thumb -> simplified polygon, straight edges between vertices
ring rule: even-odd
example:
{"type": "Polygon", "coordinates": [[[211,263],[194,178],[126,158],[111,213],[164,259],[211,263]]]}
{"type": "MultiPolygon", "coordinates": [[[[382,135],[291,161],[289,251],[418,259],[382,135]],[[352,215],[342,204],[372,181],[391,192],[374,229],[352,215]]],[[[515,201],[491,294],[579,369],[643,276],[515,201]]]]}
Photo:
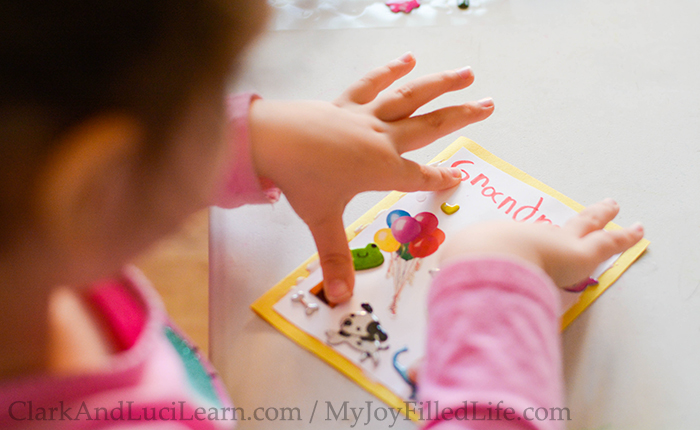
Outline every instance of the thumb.
{"type": "Polygon", "coordinates": [[[352,258],[349,248],[347,238],[342,221],[342,215],[330,217],[325,221],[308,225],[314,238],[318,252],[320,264],[323,272],[324,286],[324,292],[327,299],[332,303],[343,303],[351,298],[354,286],[354,270],[352,258]]]}

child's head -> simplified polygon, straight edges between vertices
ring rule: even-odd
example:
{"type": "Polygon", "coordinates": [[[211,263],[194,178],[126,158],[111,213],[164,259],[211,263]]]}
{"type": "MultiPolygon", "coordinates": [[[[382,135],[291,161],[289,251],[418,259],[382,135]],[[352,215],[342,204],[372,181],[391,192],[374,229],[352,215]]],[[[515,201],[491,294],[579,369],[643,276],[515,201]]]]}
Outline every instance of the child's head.
{"type": "Polygon", "coordinates": [[[0,2],[0,160],[3,164],[0,175],[0,260],[22,249],[42,249],[68,265],[80,255],[85,267],[68,267],[66,272],[79,273],[87,279],[119,264],[167,230],[204,202],[218,166],[214,165],[223,148],[223,92],[234,61],[261,26],[265,13],[265,2],[244,0],[26,0],[0,2]],[[101,261],[101,268],[87,269],[101,261]]]}

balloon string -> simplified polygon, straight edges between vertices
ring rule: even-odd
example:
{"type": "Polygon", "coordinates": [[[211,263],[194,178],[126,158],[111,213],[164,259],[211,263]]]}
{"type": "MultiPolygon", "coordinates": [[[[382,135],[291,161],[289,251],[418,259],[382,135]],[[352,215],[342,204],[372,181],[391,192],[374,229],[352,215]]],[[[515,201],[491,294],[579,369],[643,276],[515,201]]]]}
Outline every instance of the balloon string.
{"type": "Polygon", "coordinates": [[[394,271],[394,269],[395,261],[398,256],[396,253],[392,253],[391,256],[390,263],[388,269],[387,268],[386,278],[388,278],[393,275],[394,271]]]}
{"type": "Polygon", "coordinates": [[[398,300],[403,289],[407,283],[412,285],[415,273],[419,268],[421,259],[417,258],[407,261],[399,257],[396,260],[396,265],[393,270],[394,288],[395,293],[394,293],[392,302],[390,308],[391,313],[395,315],[397,307],[398,300]]]}

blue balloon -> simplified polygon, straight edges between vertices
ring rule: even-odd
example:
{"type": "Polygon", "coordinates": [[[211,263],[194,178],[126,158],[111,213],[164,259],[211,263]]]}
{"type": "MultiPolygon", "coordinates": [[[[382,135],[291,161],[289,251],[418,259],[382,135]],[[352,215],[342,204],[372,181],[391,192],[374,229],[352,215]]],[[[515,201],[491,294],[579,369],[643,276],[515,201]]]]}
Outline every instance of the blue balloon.
{"type": "Polygon", "coordinates": [[[399,218],[405,216],[411,216],[408,212],[403,210],[397,209],[398,210],[391,211],[387,216],[386,222],[387,222],[388,227],[391,227],[394,221],[399,218]]]}

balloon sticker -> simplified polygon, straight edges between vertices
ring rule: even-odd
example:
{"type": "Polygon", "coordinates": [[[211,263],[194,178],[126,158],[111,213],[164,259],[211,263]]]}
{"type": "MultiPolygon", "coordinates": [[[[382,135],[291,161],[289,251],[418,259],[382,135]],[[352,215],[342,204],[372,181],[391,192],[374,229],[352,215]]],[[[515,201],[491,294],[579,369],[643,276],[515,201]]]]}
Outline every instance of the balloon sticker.
{"type": "Polygon", "coordinates": [[[401,245],[393,236],[390,228],[379,229],[375,234],[374,239],[374,243],[376,243],[382,251],[384,251],[392,253],[398,250],[401,245]]]}
{"type": "Polygon", "coordinates": [[[394,210],[388,213],[386,220],[388,227],[392,227],[393,222],[397,219],[401,217],[407,216],[411,215],[407,212],[403,210],[394,210]]]}
{"type": "Polygon", "coordinates": [[[388,228],[379,229],[375,234],[374,242],[381,250],[392,254],[386,277],[394,277],[394,295],[390,309],[395,315],[398,300],[402,290],[407,283],[411,285],[415,272],[420,269],[421,259],[429,256],[436,252],[445,239],[445,233],[438,228],[438,218],[431,212],[422,212],[412,217],[407,211],[398,209],[390,212],[387,216],[386,221],[388,228]]]}
{"type": "Polygon", "coordinates": [[[415,218],[408,216],[402,216],[394,221],[391,227],[391,231],[395,239],[402,244],[409,243],[415,239],[421,232],[421,225],[415,218]]]}

